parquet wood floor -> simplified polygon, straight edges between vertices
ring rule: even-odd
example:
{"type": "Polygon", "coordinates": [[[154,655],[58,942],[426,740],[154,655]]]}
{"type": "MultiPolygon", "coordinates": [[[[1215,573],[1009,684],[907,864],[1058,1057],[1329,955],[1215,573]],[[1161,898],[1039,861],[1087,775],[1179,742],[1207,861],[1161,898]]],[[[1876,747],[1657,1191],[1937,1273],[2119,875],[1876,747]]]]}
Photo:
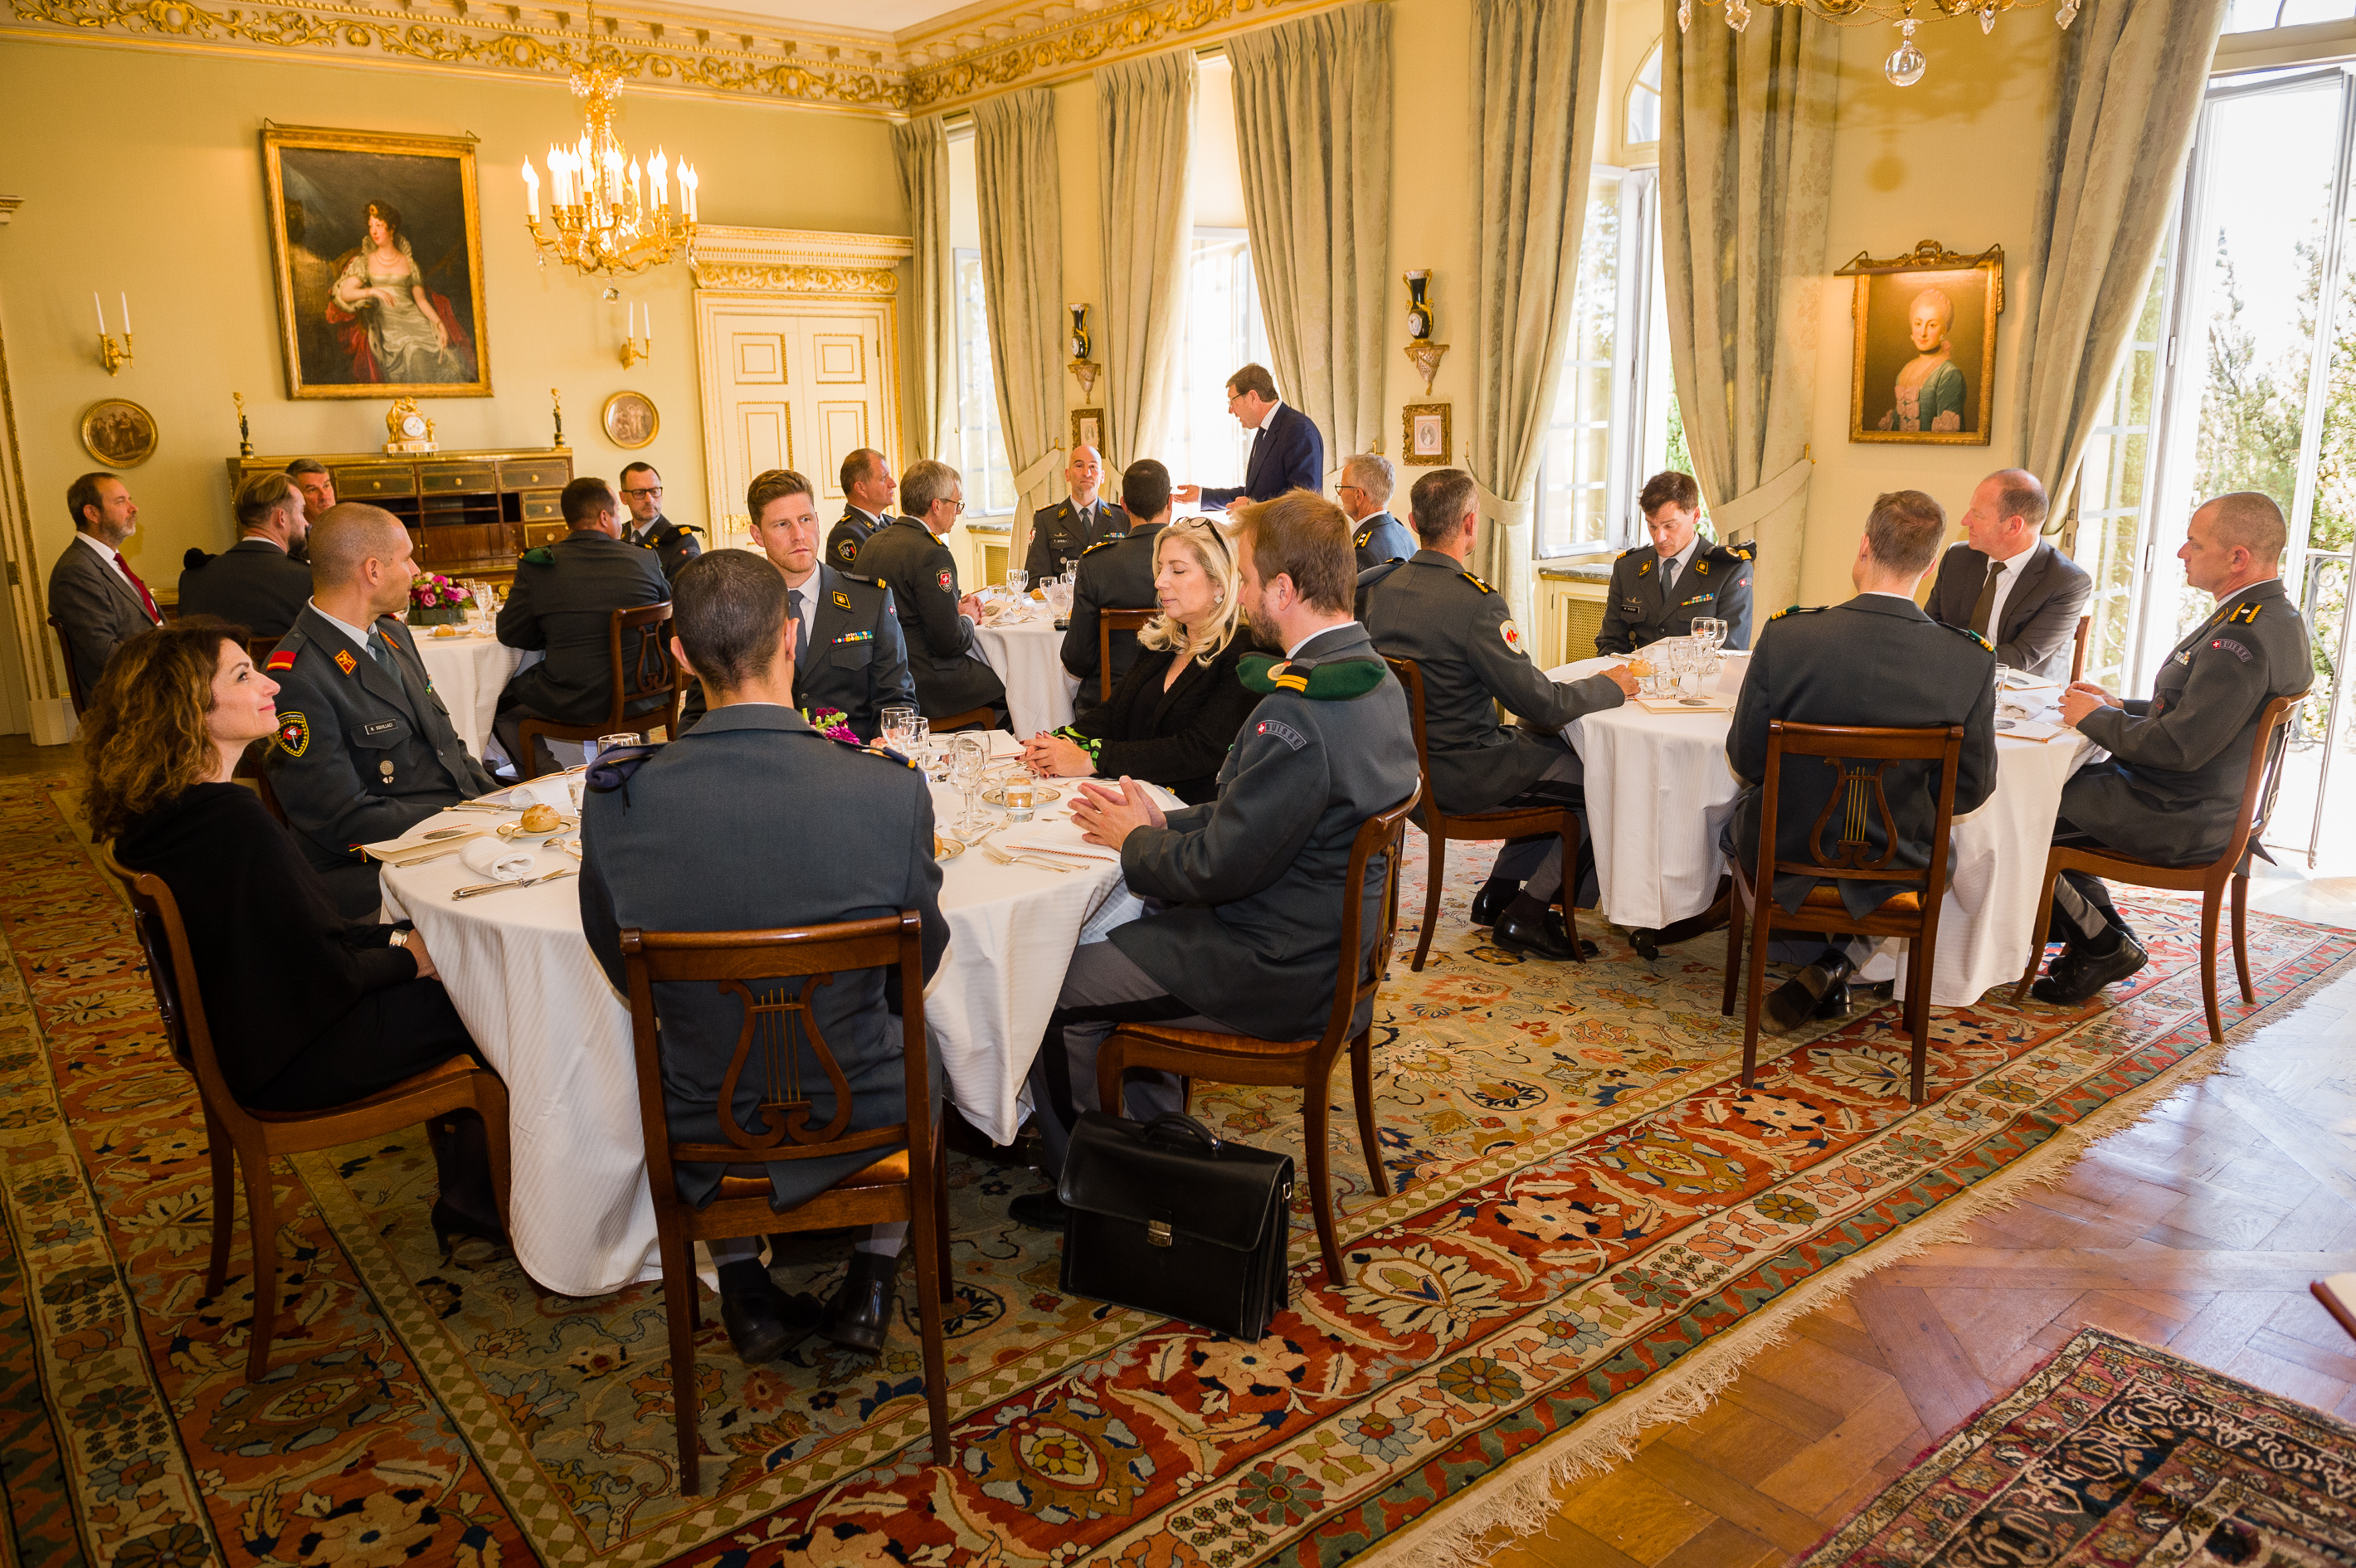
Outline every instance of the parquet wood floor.
{"type": "MultiPolygon", "coordinates": [[[[2251,1038],[2230,1045],[2226,1069],[2179,1092],[2142,1122],[2095,1144],[2051,1187],[2028,1189],[2017,1206],[1979,1218],[1965,1236],[1868,1276],[1851,1294],[1800,1320],[1786,1343],[1762,1352],[1699,1418],[1647,1430],[1631,1461],[1565,1488],[1549,1528],[1493,1553],[1490,1568],[1765,1568],[1802,1554],[1933,1442],[2008,1388],[2082,1326],[2099,1325],[2356,1422],[2356,1344],[2308,1293],[2309,1281],[2356,1268],[2356,980],[2348,978],[2251,1038]]],[[[2356,925],[2356,885],[2296,882],[2302,917],[2356,925]]]]}

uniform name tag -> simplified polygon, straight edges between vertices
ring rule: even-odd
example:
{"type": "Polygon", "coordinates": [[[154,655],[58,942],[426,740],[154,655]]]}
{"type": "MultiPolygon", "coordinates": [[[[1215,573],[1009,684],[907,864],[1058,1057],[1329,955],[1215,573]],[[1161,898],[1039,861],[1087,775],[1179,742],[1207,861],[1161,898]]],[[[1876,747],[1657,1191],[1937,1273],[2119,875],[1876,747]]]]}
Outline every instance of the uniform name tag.
{"type": "Polygon", "coordinates": [[[2212,641],[2210,645],[2211,649],[2224,650],[2230,652],[2244,663],[2249,662],[2253,656],[2250,650],[2238,641],[2228,639],[2219,639],[2212,641]]]}
{"type": "Polygon", "coordinates": [[[1306,746],[1306,739],[1291,727],[1279,720],[1265,720],[1256,725],[1256,733],[1264,736],[1271,736],[1280,740],[1297,752],[1306,746]]]}
{"type": "Polygon", "coordinates": [[[359,733],[363,736],[374,736],[396,729],[399,725],[399,720],[386,720],[360,726],[359,733]]]}

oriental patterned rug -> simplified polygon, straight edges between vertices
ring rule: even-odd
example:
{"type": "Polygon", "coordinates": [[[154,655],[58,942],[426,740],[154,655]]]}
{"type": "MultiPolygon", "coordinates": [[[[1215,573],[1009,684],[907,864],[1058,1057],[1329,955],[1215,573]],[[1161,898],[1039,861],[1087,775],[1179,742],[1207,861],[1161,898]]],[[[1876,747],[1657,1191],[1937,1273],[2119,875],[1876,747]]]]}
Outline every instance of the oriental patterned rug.
{"type": "MultiPolygon", "coordinates": [[[[1295,1214],[1293,1304],[1261,1343],[1243,1345],[1058,1293],[1055,1239],[1008,1223],[1006,1198],[1036,1184],[1027,1173],[960,1158],[951,1169],[957,1300],[948,1348],[958,1463],[930,1466],[912,1326],[876,1359],[810,1347],[758,1370],[737,1364],[710,1311],[697,1361],[706,1494],[677,1495],[660,1289],[583,1300],[549,1295],[488,1248],[444,1264],[426,1226],[432,1165],[416,1133],[281,1165],[284,1312],[269,1374],[249,1388],[241,1374],[252,1307],[242,1219],[225,1294],[200,1295],[214,1201],[189,1080],[168,1058],[123,905],[79,842],[47,779],[0,784],[0,1464],[9,1513],[0,1559],[148,1568],[199,1563],[960,1564],[1336,1563],[1374,1547],[1439,1561],[1489,1519],[1480,1481],[1520,1455],[1519,1477],[1606,1455],[1641,1423],[1694,1405],[1811,1299],[1926,1237],[2205,1064],[2192,905],[2136,901],[2156,961],[2113,1006],[2070,1015],[2001,1002],[1939,1014],[1927,1104],[1905,1102],[1906,1055],[1889,1010],[1770,1046],[1758,1089],[1739,1088],[1740,1025],[1717,1015],[1721,938],[1643,962],[1612,932],[1590,966],[1516,961],[1463,923],[1482,853],[1458,850],[1435,957],[1420,976],[1397,965],[1376,1035],[1377,1122],[1398,1197],[1373,1199],[1351,1116],[1334,1122],[1345,1279],[1323,1280],[1306,1212],[1295,1214]]],[[[2254,916],[2250,937],[2263,1020],[2356,958],[2356,936],[2254,916]]],[[[1205,1086],[1197,1106],[1223,1135],[1300,1154],[1298,1109],[1282,1092],[1205,1086]]],[[[819,1252],[779,1273],[789,1288],[826,1289],[841,1262],[819,1252]]]]}
{"type": "Polygon", "coordinates": [[[1801,1568],[1968,1568],[1995,1563],[2118,1568],[2128,1565],[2266,1564],[2278,1568],[2316,1568],[2356,1560],[2356,1427],[2160,1350],[2092,1327],[2083,1329],[2036,1372],[1928,1453],[1804,1559],[1801,1568]]]}

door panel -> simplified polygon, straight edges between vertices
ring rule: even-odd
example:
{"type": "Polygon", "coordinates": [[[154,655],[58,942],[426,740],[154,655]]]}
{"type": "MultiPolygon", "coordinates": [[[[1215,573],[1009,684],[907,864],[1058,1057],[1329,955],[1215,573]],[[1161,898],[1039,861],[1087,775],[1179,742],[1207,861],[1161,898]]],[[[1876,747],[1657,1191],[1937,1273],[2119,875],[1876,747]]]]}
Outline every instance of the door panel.
{"type": "Polygon", "coordinates": [[[897,467],[898,393],[889,354],[894,331],[889,303],[878,300],[755,295],[698,291],[699,344],[707,442],[706,463],[714,545],[741,545],[748,542],[743,497],[753,475],[779,467],[802,472],[811,482],[823,511],[841,505],[840,467],[844,456],[860,446],[876,446],[897,467]]]}

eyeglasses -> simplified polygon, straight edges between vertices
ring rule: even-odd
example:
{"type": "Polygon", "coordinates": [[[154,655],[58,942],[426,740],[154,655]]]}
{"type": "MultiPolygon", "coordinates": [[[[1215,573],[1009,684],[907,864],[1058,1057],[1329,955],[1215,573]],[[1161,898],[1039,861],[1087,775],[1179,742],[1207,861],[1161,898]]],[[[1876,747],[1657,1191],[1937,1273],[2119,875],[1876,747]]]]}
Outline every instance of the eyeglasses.
{"type": "Polygon", "coordinates": [[[636,489],[626,489],[621,493],[626,499],[645,498],[659,498],[664,492],[661,487],[636,489]]]}

